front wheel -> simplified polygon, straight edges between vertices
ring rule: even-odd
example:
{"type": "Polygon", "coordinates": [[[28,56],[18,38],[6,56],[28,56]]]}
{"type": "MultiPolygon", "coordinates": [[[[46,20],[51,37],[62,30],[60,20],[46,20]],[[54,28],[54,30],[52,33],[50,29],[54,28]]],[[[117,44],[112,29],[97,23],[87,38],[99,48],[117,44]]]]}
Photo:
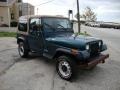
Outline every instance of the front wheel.
{"type": "Polygon", "coordinates": [[[27,57],[29,52],[28,50],[24,48],[24,43],[23,42],[19,42],[18,47],[18,51],[20,56],[23,57],[27,57]]]}
{"type": "Polygon", "coordinates": [[[75,70],[75,62],[73,62],[72,58],[71,58],[67,56],[61,56],[57,58],[57,62],[56,67],[57,72],[62,79],[69,80],[71,79],[71,76],[72,78],[75,70]]]}

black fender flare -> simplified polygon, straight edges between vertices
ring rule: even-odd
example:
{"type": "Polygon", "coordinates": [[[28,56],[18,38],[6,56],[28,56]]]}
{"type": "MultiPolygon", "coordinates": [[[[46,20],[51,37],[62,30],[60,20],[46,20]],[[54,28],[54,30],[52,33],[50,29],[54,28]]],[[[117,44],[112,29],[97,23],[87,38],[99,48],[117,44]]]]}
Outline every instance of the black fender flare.
{"type": "Polygon", "coordinates": [[[68,55],[73,56],[71,52],[71,49],[65,48],[60,48],[56,49],[56,51],[53,57],[53,59],[54,59],[61,55],[68,55]]]}
{"type": "Polygon", "coordinates": [[[19,44],[19,42],[24,42],[26,40],[22,37],[18,37],[17,40],[17,44],[19,44]]]}
{"type": "Polygon", "coordinates": [[[29,49],[28,50],[30,49],[29,46],[27,39],[26,41],[24,37],[18,37],[17,42],[18,45],[20,43],[18,42],[23,42],[24,44],[25,49],[29,49]]]}

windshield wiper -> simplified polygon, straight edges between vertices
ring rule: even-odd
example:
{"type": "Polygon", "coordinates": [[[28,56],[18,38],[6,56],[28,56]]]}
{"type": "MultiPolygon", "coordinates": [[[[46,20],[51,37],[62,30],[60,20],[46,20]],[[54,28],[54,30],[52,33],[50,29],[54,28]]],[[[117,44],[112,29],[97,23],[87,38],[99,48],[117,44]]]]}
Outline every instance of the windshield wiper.
{"type": "Polygon", "coordinates": [[[63,28],[65,27],[60,24],[57,24],[57,25],[62,27],[63,28]]]}
{"type": "Polygon", "coordinates": [[[46,23],[43,23],[43,24],[48,26],[49,27],[54,31],[57,30],[55,28],[50,25],[46,23]]]}
{"type": "Polygon", "coordinates": [[[63,27],[60,29],[62,29],[66,31],[65,27],[59,24],[56,25],[63,27]]]}

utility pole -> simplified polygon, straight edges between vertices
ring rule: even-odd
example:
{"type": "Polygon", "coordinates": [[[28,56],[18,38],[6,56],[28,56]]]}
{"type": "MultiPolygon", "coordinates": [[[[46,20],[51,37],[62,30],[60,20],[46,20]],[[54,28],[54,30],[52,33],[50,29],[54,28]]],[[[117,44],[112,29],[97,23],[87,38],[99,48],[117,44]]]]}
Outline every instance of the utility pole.
{"type": "Polygon", "coordinates": [[[79,6],[79,0],[77,0],[77,13],[78,25],[78,33],[80,33],[80,19],[79,6]]]}

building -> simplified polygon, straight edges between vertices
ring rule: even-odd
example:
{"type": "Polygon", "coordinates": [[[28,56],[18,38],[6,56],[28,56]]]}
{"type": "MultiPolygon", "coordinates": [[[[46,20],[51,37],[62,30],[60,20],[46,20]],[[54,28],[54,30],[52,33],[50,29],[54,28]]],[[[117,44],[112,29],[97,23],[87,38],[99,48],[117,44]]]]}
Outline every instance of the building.
{"type": "Polygon", "coordinates": [[[34,16],[34,6],[31,5],[27,3],[23,3],[22,0],[0,0],[0,25],[4,24],[10,26],[11,23],[13,22],[17,22],[19,17],[23,15],[26,15],[31,14],[29,15],[33,14],[34,16]]]}
{"type": "Polygon", "coordinates": [[[18,5],[16,4],[23,2],[20,0],[0,0],[0,24],[5,24],[9,26],[10,26],[10,23],[14,21],[17,21],[19,16],[18,9],[18,5]]]}
{"type": "Polygon", "coordinates": [[[35,11],[34,13],[34,6],[28,3],[22,3],[18,4],[20,5],[20,10],[22,11],[21,14],[22,16],[27,15],[34,15],[35,11]]]}

